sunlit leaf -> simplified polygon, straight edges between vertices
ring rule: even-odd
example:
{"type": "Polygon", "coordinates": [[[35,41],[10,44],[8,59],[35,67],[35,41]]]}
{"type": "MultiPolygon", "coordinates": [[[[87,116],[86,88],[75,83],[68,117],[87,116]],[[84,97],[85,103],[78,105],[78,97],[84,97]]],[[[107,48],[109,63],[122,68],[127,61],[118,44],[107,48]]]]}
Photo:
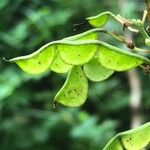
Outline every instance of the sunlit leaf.
{"type": "Polygon", "coordinates": [[[81,105],[85,102],[87,98],[88,86],[88,82],[86,77],[82,69],[78,66],[74,66],[69,73],[69,74],[65,83],[58,93],[55,98],[55,101],[66,106],[76,107],[81,105]]]}
{"type": "Polygon", "coordinates": [[[107,68],[112,70],[119,71],[125,71],[133,68],[136,67],[145,62],[148,61],[147,59],[139,55],[131,53],[131,52],[124,51],[118,48],[106,43],[103,43],[100,47],[99,60],[101,64],[102,65],[107,68]]]}
{"type": "Polygon", "coordinates": [[[107,22],[111,13],[109,12],[104,12],[102,13],[101,13],[95,16],[87,18],[87,19],[89,23],[90,24],[95,27],[100,27],[104,26],[107,22]]]}
{"type": "Polygon", "coordinates": [[[60,58],[58,51],[54,59],[54,60],[51,65],[50,68],[51,70],[57,73],[65,73],[69,71],[72,67],[72,65],[67,64],[61,60],[63,59],[60,58]]]}
{"type": "Polygon", "coordinates": [[[95,81],[101,81],[106,79],[112,75],[114,71],[104,68],[99,62],[98,58],[96,57],[94,57],[91,61],[84,65],[84,71],[86,75],[90,80],[95,81]]]}
{"type": "Polygon", "coordinates": [[[141,149],[145,147],[149,144],[150,140],[150,123],[147,123],[145,124],[140,127],[120,133],[113,138],[113,139],[109,141],[107,145],[105,146],[104,150],[125,150],[123,149],[132,150],[137,150],[141,149]]]}
{"type": "Polygon", "coordinates": [[[37,51],[36,51],[33,53],[29,55],[18,57],[17,57],[8,61],[13,62],[14,62],[24,71],[30,74],[35,74],[42,73],[47,70],[50,66],[53,60],[55,53],[55,45],[52,45],[48,47],[47,45],[44,46],[37,51]]]}

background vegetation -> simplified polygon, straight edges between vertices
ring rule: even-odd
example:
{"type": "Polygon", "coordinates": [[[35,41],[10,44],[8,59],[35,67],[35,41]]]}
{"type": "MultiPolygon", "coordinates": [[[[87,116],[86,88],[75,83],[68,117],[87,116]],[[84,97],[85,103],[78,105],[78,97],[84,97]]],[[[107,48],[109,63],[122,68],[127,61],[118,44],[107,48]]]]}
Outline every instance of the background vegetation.
{"type": "MultiPolygon", "coordinates": [[[[44,74],[33,76],[27,74],[21,71],[16,65],[7,63],[0,59],[0,150],[58,150],[62,149],[69,150],[98,150],[103,148],[110,138],[119,132],[130,128],[131,127],[133,111],[130,106],[130,92],[129,76],[126,72],[120,73],[115,73],[112,77],[105,81],[97,83],[90,82],[89,97],[85,104],[79,108],[68,108],[61,106],[52,107],[53,103],[53,99],[58,90],[64,83],[66,75],[60,75],[53,72],[48,72],[44,74]]],[[[137,0],[133,1],[126,1],[126,5],[122,6],[123,1],[121,0],[112,1],[100,0],[55,0],[0,0],[0,57],[12,58],[21,55],[28,54],[36,50],[47,42],[59,39],[85,31],[91,27],[85,24],[75,28],[73,25],[82,22],[87,17],[94,15],[103,11],[111,11],[116,14],[120,13],[123,16],[136,18],[138,17],[142,18],[142,13],[145,8],[144,1],[137,0]]],[[[138,77],[142,91],[142,103],[138,111],[143,121],[141,122],[148,122],[150,118],[150,99],[149,88],[150,82],[149,77],[144,74],[141,69],[138,69],[138,77]]],[[[107,26],[111,31],[122,32],[122,27],[114,22],[107,26]]],[[[101,39],[114,44],[119,44],[116,42],[102,36],[101,39]]],[[[132,36],[137,40],[137,44],[143,46],[140,39],[135,35],[132,36]]],[[[123,45],[117,45],[120,47],[123,45]]]]}

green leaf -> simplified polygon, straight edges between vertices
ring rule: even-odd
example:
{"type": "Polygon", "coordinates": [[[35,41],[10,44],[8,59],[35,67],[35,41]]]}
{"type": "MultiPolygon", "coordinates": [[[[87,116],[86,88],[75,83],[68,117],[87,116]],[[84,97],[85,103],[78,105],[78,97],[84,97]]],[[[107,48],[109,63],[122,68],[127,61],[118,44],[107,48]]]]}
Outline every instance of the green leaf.
{"type": "Polygon", "coordinates": [[[111,14],[110,12],[104,12],[102,13],[101,13],[97,15],[92,17],[88,17],[87,19],[89,23],[90,24],[95,27],[101,27],[105,25],[108,21],[109,17],[111,14]]]}
{"type": "Polygon", "coordinates": [[[55,98],[55,101],[63,105],[67,106],[76,107],[80,106],[85,102],[87,98],[88,86],[88,82],[86,77],[82,69],[78,66],[74,66],[69,73],[67,79],[65,83],[58,93],[57,94],[55,98]]]}
{"type": "Polygon", "coordinates": [[[13,62],[14,62],[24,71],[30,74],[37,74],[45,72],[50,66],[53,60],[55,53],[55,45],[51,45],[51,46],[46,45],[42,47],[37,51],[36,51],[33,53],[29,55],[18,57],[17,57],[8,61],[13,62]]]}
{"type": "Polygon", "coordinates": [[[83,66],[84,67],[84,71],[86,75],[90,80],[95,81],[102,81],[106,79],[112,75],[114,71],[107,69],[100,64],[98,58],[96,57],[95,56],[92,60],[83,66]]]}
{"type": "Polygon", "coordinates": [[[137,128],[130,130],[120,133],[113,138],[113,139],[109,141],[107,145],[105,146],[103,150],[125,150],[123,149],[132,150],[136,150],[141,149],[145,147],[149,144],[150,140],[150,123],[147,123],[137,128]]]}
{"type": "Polygon", "coordinates": [[[125,71],[133,68],[138,66],[143,63],[147,61],[149,61],[150,60],[145,60],[147,59],[139,55],[131,53],[132,52],[123,51],[120,49],[109,44],[105,43],[103,43],[100,47],[99,60],[102,66],[103,66],[109,69],[117,71],[125,71]]]}
{"type": "Polygon", "coordinates": [[[51,65],[50,68],[51,70],[57,73],[65,73],[69,71],[72,67],[72,65],[67,64],[61,60],[63,59],[60,58],[58,51],[54,59],[54,60],[51,65]]]}

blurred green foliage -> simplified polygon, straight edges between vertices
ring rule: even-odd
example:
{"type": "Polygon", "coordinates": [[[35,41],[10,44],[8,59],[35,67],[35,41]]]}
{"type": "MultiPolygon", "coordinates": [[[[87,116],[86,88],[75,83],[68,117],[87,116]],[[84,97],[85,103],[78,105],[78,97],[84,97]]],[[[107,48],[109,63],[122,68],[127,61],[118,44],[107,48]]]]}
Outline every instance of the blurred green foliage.
{"type": "MultiPolygon", "coordinates": [[[[52,72],[48,72],[44,74],[33,76],[24,73],[13,64],[9,64],[0,59],[0,145],[0,150],[30,150],[34,149],[39,150],[58,150],[62,149],[71,150],[97,150],[101,149],[116,132],[122,131],[129,128],[130,124],[130,117],[132,112],[129,107],[129,93],[130,91],[127,77],[125,73],[114,74],[111,78],[106,81],[98,83],[90,82],[89,97],[85,104],[80,108],[73,109],[60,106],[56,106],[56,110],[52,107],[54,95],[63,84],[67,75],[58,75],[52,72]]],[[[53,40],[59,39],[82,32],[90,28],[89,26],[85,25],[78,27],[74,30],[73,24],[82,22],[85,18],[106,10],[115,13],[120,13],[119,4],[119,1],[112,1],[88,0],[48,0],[44,1],[40,0],[12,0],[0,0],[0,14],[1,18],[0,25],[0,57],[11,58],[17,56],[31,53],[46,43],[53,40]]],[[[149,89],[150,81],[148,77],[143,74],[141,70],[139,72],[143,86],[143,107],[142,111],[144,120],[149,121],[150,106],[149,89]]],[[[136,1],[132,2],[128,1],[129,6],[125,11],[130,13],[126,16],[142,13],[142,7],[144,10],[144,3],[136,1]],[[134,6],[138,3],[143,4],[136,7],[139,7],[139,9],[134,6]]],[[[118,25],[115,23],[107,25],[111,30],[115,30],[118,25]]],[[[120,14],[126,14],[122,9],[120,14]]],[[[113,40],[109,42],[116,44],[113,40]]]]}

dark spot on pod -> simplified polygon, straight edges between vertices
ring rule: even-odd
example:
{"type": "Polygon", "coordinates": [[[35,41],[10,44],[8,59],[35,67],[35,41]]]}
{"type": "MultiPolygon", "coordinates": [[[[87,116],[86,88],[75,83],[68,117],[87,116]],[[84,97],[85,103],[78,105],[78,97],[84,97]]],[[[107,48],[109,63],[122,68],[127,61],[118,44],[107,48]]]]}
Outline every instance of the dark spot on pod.
{"type": "Polygon", "coordinates": [[[78,92],[76,91],[78,90],[74,89],[75,92],[78,92]]]}
{"type": "Polygon", "coordinates": [[[78,74],[78,72],[75,73],[78,74]]]}
{"type": "Polygon", "coordinates": [[[112,60],[108,60],[109,64],[111,61],[112,60]]]}
{"type": "Polygon", "coordinates": [[[69,90],[68,92],[70,95],[71,91],[71,90],[69,90]]]}
{"type": "Polygon", "coordinates": [[[72,96],[71,99],[74,100],[76,98],[72,96]]]}
{"type": "Polygon", "coordinates": [[[79,57],[82,55],[78,54],[79,57]]]}
{"type": "Polygon", "coordinates": [[[42,62],[38,62],[39,66],[41,63],[42,62]]]}

